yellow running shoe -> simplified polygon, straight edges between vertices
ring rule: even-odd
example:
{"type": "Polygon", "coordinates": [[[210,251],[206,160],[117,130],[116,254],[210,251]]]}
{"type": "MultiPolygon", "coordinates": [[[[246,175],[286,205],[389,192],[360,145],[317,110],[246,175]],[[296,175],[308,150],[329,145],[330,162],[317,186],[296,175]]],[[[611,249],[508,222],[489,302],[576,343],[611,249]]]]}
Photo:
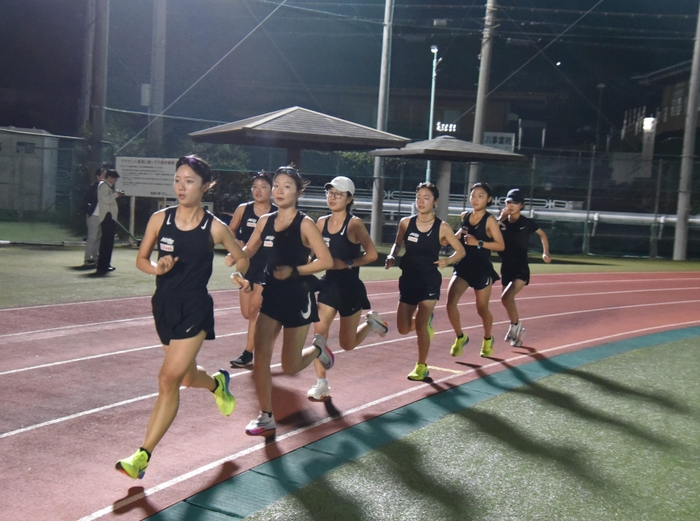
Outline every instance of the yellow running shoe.
{"type": "Polygon", "coordinates": [[[115,466],[116,470],[121,472],[133,479],[143,479],[149,460],[149,456],[147,452],[140,447],[132,456],[118,461],[115,466]]]}
{"type": "Polygon", "coordinates": [[[469,338],[466,334],[462,333],[459,337],[457,337],[450,350],[450,355],[454,357],[461,356],[463,353],[463,347],[469,342],[469,338]]]}
{"type": "Polygon", "coordinates": [[[434,328],[432,324],[434,316],[432,313],[427,326],[427,329],[429,336],[430,341],[432,342],[435,332],[434,328]]]}
{"type": "Polygon", "coordinates": [[[488,357],[492,356],[493,352],[493,336],[489,338],[484,338],[482,342],[482,346],[480,354],[481,357],[488,357]]]}
{"type": "Polygon", "coordinates": [[[417,363],[413,371],[408,374],[407,377],[409,380],[418,381],[422,381],[429,376],[429,370],[426,364],[417,363]]]}
{"type": "Polygon", "coordinates": [[[218,407],[220,411],[223,415],[228,416],[233,412],[236,402],[235,397],[229,392],[229,385],[230,377],[228,372],[222,369],[211,376],[216,380],[218,384],[216,389],[213,393],[218,407]]]}

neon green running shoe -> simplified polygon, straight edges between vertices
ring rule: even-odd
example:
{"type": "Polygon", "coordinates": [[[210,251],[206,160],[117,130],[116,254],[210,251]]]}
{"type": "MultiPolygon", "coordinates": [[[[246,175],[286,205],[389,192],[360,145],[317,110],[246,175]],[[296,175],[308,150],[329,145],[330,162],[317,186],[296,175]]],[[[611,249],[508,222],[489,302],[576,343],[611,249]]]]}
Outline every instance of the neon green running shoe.
{"type": "Polygon", "coordinates": [[[217,389],[213,392],[218,408],[223,415],[228,416],[233,412],[236,402],[235,397],[229,392],[229,385],[230,377],[228,372],[220,368],[220,371],[212,375],[212,376],[218,383],[217,389]]]}
{"type": "Polygon", "coordinates": [[[149,462],[149,456],[147,452],[140,447],[133,455],[127,458],[120,460],[116,463],[115,468],[119,471],[133,479],[142,479],[149,462]]]}
{"type": "Polygon", "coordinates": [[[432,313],[427,326],[427,329],[429,336],[430,341],[432,342],[435,332],[434,328],[432,324],[434,316],[432,313]]]}
{"type": "Polygon", "coordinates": [[[466,334],[462,333],[459,337],[457,337],[450,350],[450,355],[454,357],[462,356],[463,350],[464,345],[468,344],[469,338],[466,334]]]}
{"type": "Polygon", "coordinates": [[[488,357],[492,356],[493,352],[493,336],[489,338],[484,338],[482,342],[482,346],[480,354],[481,357],[488,357]]]}
{"type": "Polygon", "coordinates": [[[426,364],[417,363],[413,371],[408,374],[407,377],[409,380],[418,381],[422,381],[429,376],[429,370],[426,364]]]}

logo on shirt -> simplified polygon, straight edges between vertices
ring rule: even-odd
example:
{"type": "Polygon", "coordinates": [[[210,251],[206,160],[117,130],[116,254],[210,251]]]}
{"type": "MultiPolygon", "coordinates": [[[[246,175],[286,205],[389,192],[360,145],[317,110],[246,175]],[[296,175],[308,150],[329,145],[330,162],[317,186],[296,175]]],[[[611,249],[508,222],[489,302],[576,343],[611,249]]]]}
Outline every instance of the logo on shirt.
{"type": "Polygon", "coordinates": [[[166,225],[170,225],[171,223],[171,219],[172,215],[170,214],[169,213],[167,220],[166,225]]]}
{"type": "Polygon", "coordinates": [[[209,219],[207,219],[203,224],[201,227],[202,230],[206,229],[206,227],[209,221],[209,219]]]}
{"type": "Polygon", "coordinates": [[[323,237],[324,241],[325,242],[327,247],[331,246],[330,245],[331,239],[327,237],[323,237]]]}
{"type": "Polygon", "coordinates": [[[166,237],[162,237],[160,240],[160,250],[166,252],[173,252],[174,250],[174,239],[166,237]]]}
{"type": "Polygon", "coordinates": [[[266,236],[263,242],[263,247],[267,247],[270,248],[274,246],[274,242],[275,236],[273,235],[270,235],[266,236]]]}
{"type": "Polygon", "coordinates": [[[413,242],[418,242],[419,238],[419,234],[415,232],[410,232],[407,238],[408,241],[413,242]]]}
{"type": "Polygon", "coordinates": [[[253,218],[249,218],[246,223],[246,226],[249,227],[255,228],[257,223],[257,219],[253,218]]]}

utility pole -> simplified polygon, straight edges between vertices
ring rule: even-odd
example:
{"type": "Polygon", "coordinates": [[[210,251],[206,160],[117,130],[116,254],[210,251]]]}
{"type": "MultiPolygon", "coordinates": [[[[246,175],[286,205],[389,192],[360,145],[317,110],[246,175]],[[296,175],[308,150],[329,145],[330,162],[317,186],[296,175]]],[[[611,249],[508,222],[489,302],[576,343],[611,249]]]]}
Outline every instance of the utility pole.
{"type": "Polygon", "coordinates": [[[167,8],[167,0],[153,0],[153,18],[152,41],[151,74],[151,94],[150,113],[152,114],[150,124],[148,128],[148,141],[162,147],[163,141],[163,118],[159,117],[163,111],[164,105],[165,59],[166,28],[167,8]]]}
{"type": "Polygon", "coordinates": [[[91,125],[90,144],[90,150],[88,158],[88,170],[92,171],[102,166],[103,159],[102,154],[102,143],[104,135],[105,117],[105,110],[107,90],[108,48],[109,18],[110,4],[109,0],[95,0],[95,14],[92,88],[90,107],[90,121],[91,125]]]}
{"type": "Polygon", "coordinates": [[[79,106],[77,124],[78,131],[82,132],[86,130],[86,126],[90,120],[90,108],[92,89],[93,61],[93,57],[95,33],[95,0],[88,0],[86,4],[85,14],[84,37],[83,66],[83,76],[81,88],[81,102],[79,106]]]}
{"type": "MultiPolygon", "coordinates": [[[[437,58],[438,48],[436,45],[431,45],[431,53],[433,54],[432,69],[431,91],[430,98],[429,127],[428,140],[432,140],[433,136],[434,116],[435,92],[436,85],[437,67],[438,63],[442,60],[437,58]]],[[[427,160],[425,181],[430,183],[431,177],[431,161],[427,160]]]]}
{"type": "MultiPolygon", "coordinates": [[[[480,65],[475,112],[474,128],[472,142],[475,144],[482,144],[483,140],[483,124],[486,108],[489,89],[490,69],[493,32],[495,21],[496,0],[487,0],[485,18],[480,57],[480,65]]],[[[469,173],[469,186],[478,181],[480,167],[479,163],[471,163],[469,173]]]]}
{"type": "MultiPolygon", "coordinates": [[[[394,7],[394,0],[386,0],[383,30],[382,50],[377,120],[377,130],[386,131],[387,124],[391,58],[392,30],[394,7]]],[[[371,239],[376,244],[382,244],[384,183],[383,174],[383,159],[375,156],[373,177],[374,181],[370,230],[371,239]]]]}
{"type": "Polygon", "coordinates": [[[698,118],[697,114],[698,104],[698,93],[700,74],[700,8],[699,8],[690,80],[688,90],[683,146],[677,208],[677,218],[675,231],[673,260],[686,260],[687,252],[688,224],[690,209],[692,177],[694,160],[696,130],[698,118]]]}

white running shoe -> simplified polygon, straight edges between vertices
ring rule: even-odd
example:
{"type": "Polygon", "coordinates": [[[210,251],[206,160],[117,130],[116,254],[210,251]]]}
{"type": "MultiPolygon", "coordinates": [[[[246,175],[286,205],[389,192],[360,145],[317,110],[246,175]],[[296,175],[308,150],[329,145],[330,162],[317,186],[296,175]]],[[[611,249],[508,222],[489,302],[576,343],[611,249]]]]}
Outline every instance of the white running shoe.
{"type": "Polygon", "coordinates": [[[511,339],[511,345],[516,347],[520,347],[522,345],[522,341],[525,333],[525,329],[522,325],[522,322],[519,321],[515,326],[514,324],[511,339]]]}
{"type": "Polygon", "coordinates": [[[387,322],[383,320],[379,314],[375,311],[369,311],[366,316],[366,321],[370,326],[373,332],[377,333],[381,337],[385,337],[389,330],[387,322]]]}
{"type": "Polygon", "coordinates": [[[326,382],[317,382],[315,386],[308,390],[307,397],[312,400],[318,401],[322,401],[326,397],[330,397],[330,388],[326,382]]]}
{"type": "Polygon", "coordinates": [[[318,356],[318,359],[326,370],[328,370],[332,368],[334,364],[334,355],[332,351],[328,348],[325,337],[319,334],[315,334],[313,342],[313,345],[318,348],[320,352],[318,356]]]}
{"type": "Polygon", "coordinates": [[[518,326],[518,324],[513,324],[511,323],[504,339],[505,342],[509,342],[515,338],[513,333],[518,326]]]}
{"type": "Polygon", "coordinates": [[[272,414],[268,414],[261,411],[257,419],[250,421],[246,427],[245,431],[247,435],[255,436],[256,435],[260,435],[267,431],[276,429],[276,425],[272,414]]]}

